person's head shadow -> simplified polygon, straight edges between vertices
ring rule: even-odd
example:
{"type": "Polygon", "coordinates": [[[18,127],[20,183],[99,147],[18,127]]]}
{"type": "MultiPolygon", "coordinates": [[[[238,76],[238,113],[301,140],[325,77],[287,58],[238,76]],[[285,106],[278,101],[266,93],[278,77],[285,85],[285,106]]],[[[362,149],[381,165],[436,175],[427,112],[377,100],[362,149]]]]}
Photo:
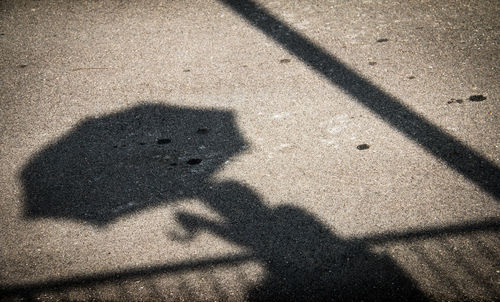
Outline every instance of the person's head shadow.
{"type": "Polygon", "coordinates": [[[69,219],[88,222],[98,226],[105,226],[121,216],[133,213],[145,208],[196,196],[203,187],[207,179],[230,158],[244,149],[246,143],[238,131],[232,112],[212,109],[192,109],[147,103],[122,111],[99,117],[86,119],[78,124],[68,133],[34,155],[24,167],[20,175],[24,188],[24,216],[31,219],[45,217],[69,219]]]}

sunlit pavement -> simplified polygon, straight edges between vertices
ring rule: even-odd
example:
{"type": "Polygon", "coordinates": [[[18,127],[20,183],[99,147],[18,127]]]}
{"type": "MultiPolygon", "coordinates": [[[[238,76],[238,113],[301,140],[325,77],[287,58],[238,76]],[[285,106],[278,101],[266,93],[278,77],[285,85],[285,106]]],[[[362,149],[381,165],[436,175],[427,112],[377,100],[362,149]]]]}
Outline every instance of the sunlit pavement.
{"type": "Polygon", "coordinates": [[[479,301],[500,299],[500,100],[500,5],[496,1],[456,2],[448,1],[217,1],[2,1],[0,9],[0,300],[114,300],[221,301],[264,300],[428,300],[479,301]]]}

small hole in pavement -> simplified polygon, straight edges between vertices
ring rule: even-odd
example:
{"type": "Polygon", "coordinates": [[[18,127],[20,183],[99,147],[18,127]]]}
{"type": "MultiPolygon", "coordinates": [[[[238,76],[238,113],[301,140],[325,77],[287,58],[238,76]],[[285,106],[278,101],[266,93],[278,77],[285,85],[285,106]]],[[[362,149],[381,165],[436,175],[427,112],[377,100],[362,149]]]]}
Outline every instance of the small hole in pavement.
{"type": "Polygon", "coordinates": [[[371,147],[367,144],[361,144],[356,147],[358,150],[365,150],[370,148],[371,147]]]}

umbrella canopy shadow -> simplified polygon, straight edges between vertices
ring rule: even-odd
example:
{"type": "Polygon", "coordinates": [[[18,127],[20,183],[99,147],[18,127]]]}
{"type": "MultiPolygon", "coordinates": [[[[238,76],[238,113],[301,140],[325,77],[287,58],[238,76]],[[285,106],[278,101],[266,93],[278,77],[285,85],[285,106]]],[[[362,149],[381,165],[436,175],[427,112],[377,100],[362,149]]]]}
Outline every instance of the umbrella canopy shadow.
{"type": "MultiPolygon", "coordinates": [[[[25,193],[24,216],[29,219],[44,218],[66,219],[89,223],[102,228],[122,217],[144,209],[178,201],[187,198],[196,198],[223,217],[226,223],[217,223],[188,212],[175,213],[175,221],[185,229],[185,237],[174,240],[190,241],[200,231],[208,231],[225,240],[238,244],[250,251],[251,258],[261,264],[267,272],[265,282],[248,292],[248,300],[360,300],[426,300],[425,295],[417,288],[412,279],[388,256],[372,253],[368,243],[344,239],[336,235],[311,214],[300,208],[289,206],[270,207],[263,202],[261,197],[250,188],[237,182],[218,182],[211,177],[228,159],[243,151],[247,143],[238,130],[233,114],[229,111],[192,109],[154,104],[144,104],[123,111],[82,121],[67,134],[34,155],[21,172],[25,193]]],[[[42,285],[40,289],[51,287],[42,285]]]]}
{"type": "Polygon", "coordinates": [[[155,104],[143,104],[133,108],[97,118],[89,118],[79,123],[66,135],[34,155],[22,170],[21,175],[25,196],[24,216],[28,218],[40,218],[45,217],[69,219],[87,222],[100,227],[112,222],[122,216],[136,212],[142,209],[198,195],[205,180],[227,160],[241,151],[246,143],[235,126],[233,113],[228,111],[191,109],[155,104]]]}

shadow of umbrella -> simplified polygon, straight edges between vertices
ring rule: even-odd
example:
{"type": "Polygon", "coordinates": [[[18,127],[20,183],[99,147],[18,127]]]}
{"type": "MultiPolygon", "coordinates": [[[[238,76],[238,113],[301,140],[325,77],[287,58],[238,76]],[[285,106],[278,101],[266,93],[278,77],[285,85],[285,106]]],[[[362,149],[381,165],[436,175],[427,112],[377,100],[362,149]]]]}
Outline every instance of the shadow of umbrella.
{"type": "Polygon", "coordinates": [[[105,226],[119,218],[145,208],[189,198],[197,198],[224,218],[225,223],[217,223],[187,212],[177,212],[175,222],[184,227],[187,235],[179,240],[191,240],[202,229],[246,248],[253,259],[263,265],[267,273],[266,280],[247,294],[249,300],[355,300],[425,300],[425,296],[420,292],[413,282],[388,256],[372,253],[368,244],[339,238],[311,214],[302,209],[289,206],[270,207],[251,189],[237,182],[217,182],[210,177],[224,162],[244,149],[245,141],[239,133],[232,114],[228,111],[191,109],[151,104],[145,104],[123,111],[81,122],[66,135],[35,155],[24,168],[21,175],[25,190],[25,216],[31,219],[42,217],[69,219],[105,226]]]}
{"type": "Polygon", "coordinates": [[[206,179],[229,158],[241,151],[245,143],[235,126],[233,114],[227,111],[190,109],[156,104],[143,104],[130,109],[96,118],[86,119],[78,124],[66,135],[33,156],[22,171],[21,176],[25,191],[25,202],[24,215],[29,218],[38,218],[45,217],[71,219],[88,222],[100,226],[113,222],[118,217],[169,202],[198,195],[206,179]]]}

